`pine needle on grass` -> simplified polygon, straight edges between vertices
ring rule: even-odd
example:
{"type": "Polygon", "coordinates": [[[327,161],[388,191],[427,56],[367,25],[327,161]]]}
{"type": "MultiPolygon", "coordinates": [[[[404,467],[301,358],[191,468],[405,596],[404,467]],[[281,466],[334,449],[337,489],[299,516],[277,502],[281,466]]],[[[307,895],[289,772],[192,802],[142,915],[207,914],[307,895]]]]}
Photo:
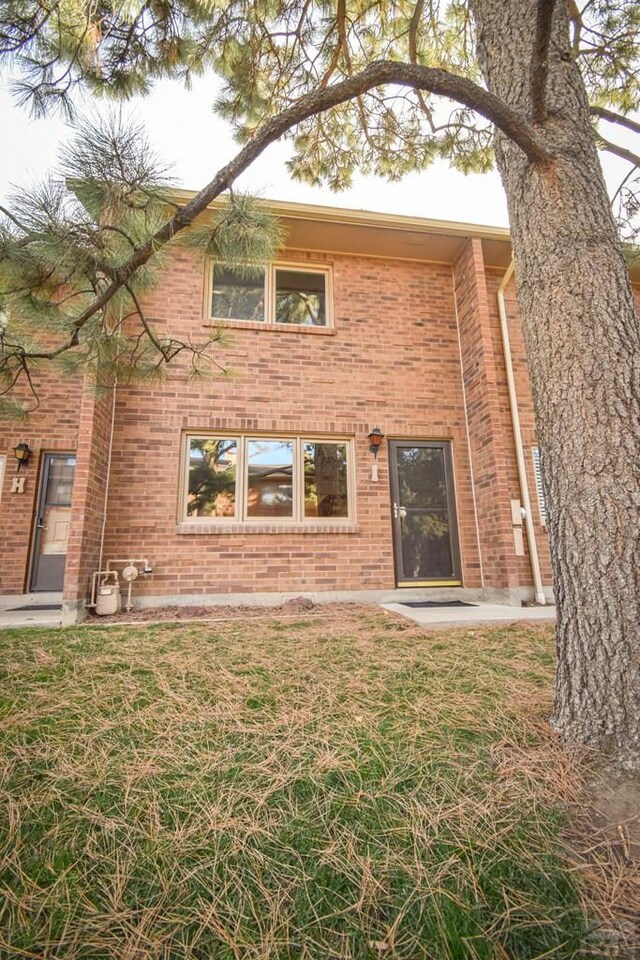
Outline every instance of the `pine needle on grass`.
{"type": "Polygon", "coordinates": [[[569,863],[562,836],[564,808],[581,797],[583,757],[564,751],[545,724],[551,698],[552,642],[548,627],[520,626],[426,633],[376,609],[340,610],[331,616],[189,624],[72,629],[60,632],[7,631],[0,639],[4,648],[0,732],[4,760],[0,780],[0,956],[81,960],[303,960],[390,958],[437,960],[604,956],[603,939],[591,931],[593,912],[578,883],[581,868],[569,863]]]}

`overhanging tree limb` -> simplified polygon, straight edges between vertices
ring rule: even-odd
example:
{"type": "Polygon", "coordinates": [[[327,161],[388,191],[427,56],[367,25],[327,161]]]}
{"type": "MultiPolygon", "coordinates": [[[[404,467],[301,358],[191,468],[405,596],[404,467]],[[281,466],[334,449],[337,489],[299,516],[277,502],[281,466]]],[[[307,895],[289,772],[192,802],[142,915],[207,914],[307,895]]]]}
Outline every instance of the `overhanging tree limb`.
{"type": "Polygon", "coordinates": [[[637,167],[640,167],[640,156],[632,151],[617,144],[613,143],[602,137],[600,133],[596,131],[595,135],[597,143],[600,148],[617,156],[627,161],[637,167]]]}
{"type": "Polygon", "coordinates": [[[265,149],[299,123],[357,97],[382,84],[404,86],[440,95],[458,101],[489,120],[521,148],[532,163],[543,164],[551,162],[553,158],[540,135],[530,124],[499,98],[469,79],[439,69],[390,61],[377,61],[358,74],[324,89],[317,90],[303,97],[295,104],[264,124],[245,147],[190,201],[182,207],[146,242],[136,249],[125,263],[112,273],[111,283],[75,320],[68,340],[49,354],[40,350],[36,356],[40,359],[56,356],[78,344],[79,333],[89,320],[105,306],[156,251],[189,225],[249,167],[265,149]]]}
{"type": "Polygon", "coordinates": [[[626,116],[617,113],[608,109],[598,106],[591,106],[590,110],[593,115],[605,120],[622,126],[636,133],[640,133],[640,123],[626,116]]]}

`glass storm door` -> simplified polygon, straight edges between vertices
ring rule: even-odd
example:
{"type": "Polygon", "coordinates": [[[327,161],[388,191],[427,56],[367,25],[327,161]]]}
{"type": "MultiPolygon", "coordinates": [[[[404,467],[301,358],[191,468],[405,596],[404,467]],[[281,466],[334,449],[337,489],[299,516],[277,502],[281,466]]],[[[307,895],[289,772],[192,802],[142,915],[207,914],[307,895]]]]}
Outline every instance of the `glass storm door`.
{"type": "Polygon", "coordinates": [[[390,472],[396,577],[398,586],[460,585],[461,578],[450,442],[437,441],[410,442],[406,441],[390,441],[390,472]]]}
{"type": "Polygon", "coordinates": [[[70,522],[72,493],[76,460],[74,456],[59,454],[45,454],[43,457],[40,489],[33,541],[33,561],[30,591],[62,591],[70,522]]]}

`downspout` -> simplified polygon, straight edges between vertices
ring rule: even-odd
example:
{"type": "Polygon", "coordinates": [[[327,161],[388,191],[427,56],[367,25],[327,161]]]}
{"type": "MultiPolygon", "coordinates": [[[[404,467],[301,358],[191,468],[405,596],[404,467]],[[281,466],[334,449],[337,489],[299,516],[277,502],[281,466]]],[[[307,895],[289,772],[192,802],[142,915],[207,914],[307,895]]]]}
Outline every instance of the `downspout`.
{"type": "Polygon", "coordinates": [[[521,500],[524,510],[524,519],[527,538],[530,562],[534,584],[536,602],[541,605],[547,604],[543,586],[535,535],[526,469],[512,359],[504,295],[506,288],[514,274],[514,264],[512,259],[498,288],[497,297],[501,336],[504,355],[510,409],[514,439],[521,500]]]}
{"type": "Polygon", "coordinates": [[[106,528],[108,499],[112,458],[112,452],[114,433],[115,416],[117,389],[117,377],[114,377],[112,389],[113,390],[110,432],[105,483],[105,491],[103,507],[103,512],[101,528],[99,557],[97,571],[102,571],[104,544],[106,528]]]}

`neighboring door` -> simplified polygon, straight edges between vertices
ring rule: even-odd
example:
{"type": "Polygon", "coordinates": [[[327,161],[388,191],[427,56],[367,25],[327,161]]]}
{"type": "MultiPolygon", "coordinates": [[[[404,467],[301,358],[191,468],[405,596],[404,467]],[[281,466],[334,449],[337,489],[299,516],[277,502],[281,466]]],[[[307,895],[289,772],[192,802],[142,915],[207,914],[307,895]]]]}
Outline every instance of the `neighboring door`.
{"type": "Polygon", "coordinates": [[[458,540],[450,443],[441,441],[389,441],[394,546],[397,584],[403,586],[459,585],[461,581],[460,557],[458,540]]]}
{"type": "Polygon", "coordinates": [[[30,587],[30,591],[62,591],[70,523],[71,503],[76,457],[63,454],[43,454],[40,485],[33,541],[33,557],[30,587]]]}

